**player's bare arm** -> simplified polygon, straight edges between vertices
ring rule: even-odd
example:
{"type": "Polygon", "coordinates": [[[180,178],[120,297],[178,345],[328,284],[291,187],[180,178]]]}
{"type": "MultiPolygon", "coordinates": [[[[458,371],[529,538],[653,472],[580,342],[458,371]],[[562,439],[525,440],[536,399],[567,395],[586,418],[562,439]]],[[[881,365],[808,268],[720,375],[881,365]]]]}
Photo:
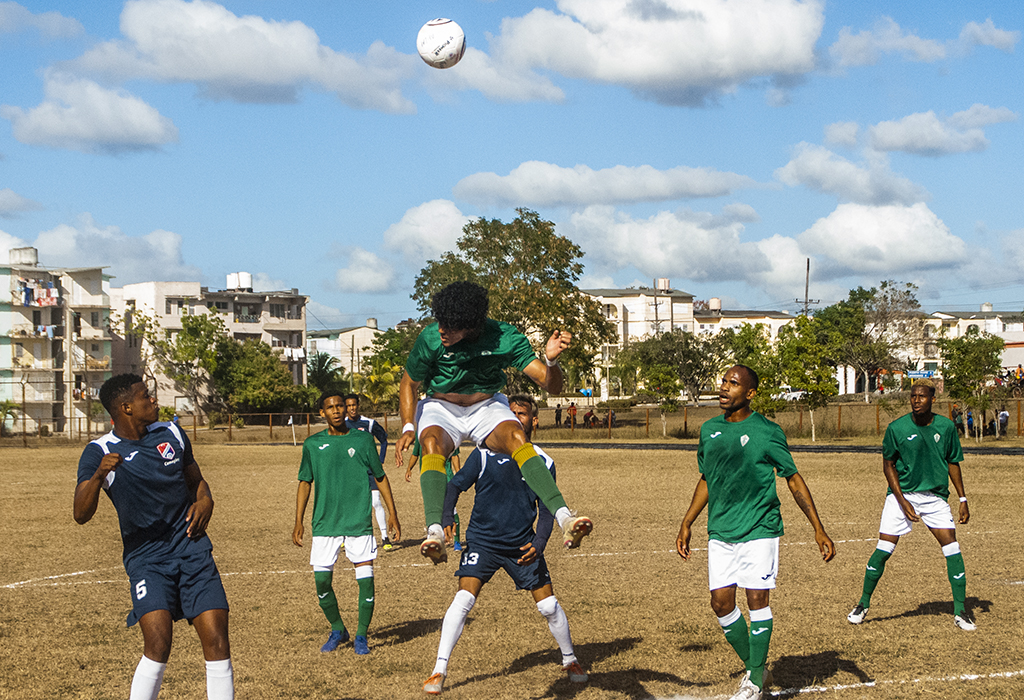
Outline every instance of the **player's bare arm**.
{"type": "Polygon", "coordinates": [[[959,504],[958,524],[967,524],[970,518],[970,514],[967,501],[965,500],[966,496],[962,478],[962,472],[959,463],[948,463],[949,475],[955,490],[961,500],[959,504]]]}
{"type": "Polygon", "coordinates": [[[75,492],[73,509],[74,519],[78,524],[85,524],[94,516],[97,507],[99,495],[103,482],[111,471],[115,471],[123,459],[121,455],[113,452],[105,455],[91,478],[77,485],[75,492]]]}
{"type": "Polygon", "coordinates": [[[883,471],[889,487],[908,520],[911,522],[919,522],[920,518],[915,509],[906,499],[899,484],[899,477],[895,467],[895,462],[883,459],[883,471]]]}
{"type": "Polygon", "coordinates": [[[194,461],[184,467],[183,472],[187,488],[193,503],[186,516],[186,521],[190,523],[186,534],[193,539],[201,537],[205,532],[213,512],[214,504],[209,486],[203,477],[197,463],[194,461]]]}
{"type": "Polygon", "coordinates": [[[302,547],[302,540],[304,531],[303,522],[305,510],[307,505],[311,490],[312,483],[300,480],[298,484],[296,503],[296,513],[295,524],[293,530],[292,540],[295,546],[302,547]]]}
{"type": "Polygon", "coordinates": [[[684,561],[689,559],[691,552],[689,545],[692,533],[692,525],[708,503],[708,497],[707,482],[702,475],[697,484],[689,508],[684,516],[676,542],[677,552],[684,561]]]}
{"type": "Polygon", "coordinates": [[[827,562],[834,558],[836,551],[835,544],[826,533],[815,506],[810,491],[801,475],[797,472],[787,478],[787,483],[795,501],[814,529],[816,542],[822,555],[823,560],[827,562]]]}
{"type": "Polygon", "coordinates": [[[532,362],[523,370],[526,375],[539,386],[550,393],[557,394],[562,392],[564,377],[559,365],[549,363],[556,363],[558,357],[563,351],[571,346],[572,335],[567,331],[555,331],[549,339],[545,347],[545,355],[547,362],[537,359],[532,362]]]}
{"type": "Polygon", "coordinates": [[[411,379],[407,372],[403,371],[399,389],[399,412],[403,427],[403,431],[395,444],[395,454],[396,466],[403,467],[404,457],[403,453],[411,447],[415,440],[415,429],[406,429],[409,425],[414,425],[415,412],[418,399],[421,382],[417,382],[411,379]]]}
{"type": "Polygon", "coordinates": [[[401,531],[398,517],[389,480],[386,475],[379,479],[376,479],[381,497],[387,511],[388,517],[388,532],[392,541],[396,542],[400,540],[401,531]]]}
{"type": "Polygon", "coordinates": [[[452,470],[453,475],[457,473],[461,468],[461,464],[458,455],[453,454],[450,459],[452,470]]]}

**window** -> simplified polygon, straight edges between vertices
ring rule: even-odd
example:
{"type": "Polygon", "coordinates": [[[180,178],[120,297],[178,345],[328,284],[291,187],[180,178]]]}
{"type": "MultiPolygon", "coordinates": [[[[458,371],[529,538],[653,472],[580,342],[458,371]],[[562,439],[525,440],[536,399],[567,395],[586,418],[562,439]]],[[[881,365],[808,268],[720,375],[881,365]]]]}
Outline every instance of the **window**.
{"type": "Polygon", "coordinates": [[[99,344],[94,343],[92,344],[91,345],[91,351],[94,352],[99,352],[100,348],[99,344]]]}
{"type": "Polygon", "coordinates": [[[96,311],[92,311],[90,317],[90,325],[95,328],[98,328],[100,325],[100,313],[96,311]]]}
{"type": "Polygon", "coordinates": [[[208,301],[207,304],[207,308],[211,309],[215,309],[220,312],[227,312],[228,308],[228,302],[224,301],[208,301]]]}
{"type": "Polygon", "coordinates": [[[286,318],[286,304],[280,304],[270,303],[270,315],[275,318],[286,318]]]}
{"type": "Polygon", "coordinates": [[[184,299],[169,299],[165,299],[165,314],[168,315],[178,315],[176,316],[184,315],[184,308],[185,306],[184,299]]]}

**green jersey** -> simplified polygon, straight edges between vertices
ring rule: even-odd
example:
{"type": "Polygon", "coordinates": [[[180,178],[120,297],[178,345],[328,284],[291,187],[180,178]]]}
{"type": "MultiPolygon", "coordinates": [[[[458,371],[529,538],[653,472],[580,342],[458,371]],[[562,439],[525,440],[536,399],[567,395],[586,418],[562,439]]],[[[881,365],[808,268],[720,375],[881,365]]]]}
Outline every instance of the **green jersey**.
{"type": "Polygon", "coordinates": [[[455,393],[464,394],[483,393],[494,394],[504,389],[506,378],[504,370],[510,366],[523,371],[537,356],[528,339],[520,331],[510,324],[487,319],[480,336],[474,341],[463,340],[447,348],[442,345],[437,323],[429,325],[419,334],[404,368],[412,380],[423,383],[423,390],[428,397],[436,393],[455,393]]]}
{"type": "MultiPolygon", "coordinates": [[[[460,455],[460,447],[456,446],[450,457],[445,462],[445,470],[448,481],[450,481],[454,475],[454,473],[451,458],[460,455]]],[[[412,450],[412,455],[418,458],[422,456],[422,451],[418,436],[414,437],[414,444],[412,450]]]]}
{"type": "Polygon", "coordinates": [[[708,496],[708,538],[728,543],[737,543],[759,539],[779,537],[783,534],[783,526],[774,476],[789,477],[797,472],[782,428],[754,411],[750,416],[739,422],[727,422],[723,415],[710,419],[702,425],[697,451],[698,467],[707,482],[708,496]]]}
{"type": "Polygon", "coordinates": [[[946,417],[934,413],[931,423],[922,427],[915,423],[911,414],[907,414],[890,423],[884,436],[882,449],[883,459],[894,462],[901,490],[905,493],[929,492],[945,500],[949,495],[949,463],[961,463],[963,455],[958,433],[954,423],[946,417]]]}
{"type": "Polygon", "coordinates": [[[304,441],[298,480],[315,484],[312,520],[312,535],[320,537],[355,536],[372,535],[372,511],[368,473],[377,478],[385,477],[373,437],[369,433],[353,429],[344,435],[331,435],[325,430],[311,436],[304,441]]]}

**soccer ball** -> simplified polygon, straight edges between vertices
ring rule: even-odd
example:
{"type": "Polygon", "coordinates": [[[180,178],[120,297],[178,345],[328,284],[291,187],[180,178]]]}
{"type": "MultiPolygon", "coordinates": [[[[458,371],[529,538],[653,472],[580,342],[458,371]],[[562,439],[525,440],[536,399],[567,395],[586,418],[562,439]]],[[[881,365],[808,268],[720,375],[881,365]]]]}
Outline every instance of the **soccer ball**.
{"type": "Polygon", "coordinates": [[[450,68],[459,62],[465,51],[465,36],[463,31],[457,23],[449,19],[439,18],[427,22],[420,30],[417,37],[417,50],[422,59],[430,66],[440,69],[450,68]]]}

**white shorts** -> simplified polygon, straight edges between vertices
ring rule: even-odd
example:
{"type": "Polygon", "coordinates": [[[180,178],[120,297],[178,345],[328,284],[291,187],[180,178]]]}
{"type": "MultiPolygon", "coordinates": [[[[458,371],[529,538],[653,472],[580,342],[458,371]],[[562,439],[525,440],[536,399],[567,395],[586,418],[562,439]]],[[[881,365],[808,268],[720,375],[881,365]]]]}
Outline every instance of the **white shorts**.
{"type": "Polygon", "coordinates": [[[765,538],[739,543],[728,543],[716,540],[708,540],[708,565],[709,589],[714,590],[735,585],[745,589],[775,589],[778,571],[779,538],[765,538]]]}
{"type": "MultiPolygon", "coordinates": [[[[931,529],[955,529],[955,523],[953,519],[950,507],[946,500],[927,492],[905,493],[905,497],[921,518],[921,522],[931,529]]],[[[911,522],[907,519],[894,494],[888,494],[884,503],[879,530],[881,534],[901,536],[911,532],[911,522]]]]}
{"type": "Polygon", "coordinates": [[[377,556],[377,544],[373,534],[363,536],[345,536],[333,537],[313,536],[311,545],[310,564],[317,571],[328,571],[333,569],[338,557],[339,551],[344,543],[346,557],[351,563],[356,564],[375,560],[377,556]]]}
{"type": "Polygon", "coordinates": [[[467,438],[477,445],[484,445],[486,439],[499,424],[508,421],[518,421],[509,407],[508,400],[504,394],[498,393],[488,399],[469,406],[461,406],[444,400],[429,398],[421,400],[418,405],[416,415],[417,433],[418,437],[427,427],[440,426],[447,434],[457,448],[467,438]]]}

